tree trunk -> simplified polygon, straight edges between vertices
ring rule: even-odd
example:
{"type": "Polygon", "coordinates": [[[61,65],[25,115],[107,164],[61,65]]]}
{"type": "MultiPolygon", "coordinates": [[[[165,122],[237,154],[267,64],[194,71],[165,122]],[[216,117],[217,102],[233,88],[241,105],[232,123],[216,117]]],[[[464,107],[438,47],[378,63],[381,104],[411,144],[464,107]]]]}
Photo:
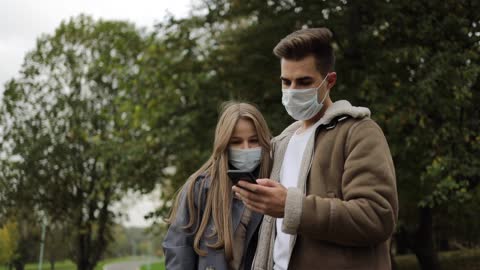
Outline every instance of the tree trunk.
{"type": "Polygon", "coordinates": [[[395,240],[396,250],[397,255],[404,255],[408,253],[409,253],[409,249],[411,245],[410,239],[412,232],[408,232],[405,227],[402,226],[398,228],[397,232],[394,236],[395,240]]]}
{"type": "Polygon", "coordinates": [[[24,270],[25,266],[25,263],[24,263],[20,261],[15,261],[13,264],[13,265],[15,269],[16,270],[24,270]]]}
{"type": "Polygon", "coordinates": [[[439,248],[437,248],[441,251],[447,251],[451,250],[451,249],[449,241],[448,236],[444,236],[438,241],[439,245],[438,243],[439,248]]]}
{"type": "Polygon", "coordinates": [[[91,246],[90,235],[84,234],[86,233],[81,232],[78,236],[78,247],[77,266],[77,270],[93,270],[93,265],[91,262],[91,249],[90,251],[91,246]]]}
{"type": "Polygon", "coordinates": [[[433,217],[432,210],[426,207],[424,208],[420,208],[419,226],[415,234],[415,237],[413,241],[414,244],[412,248],[418,260],[420,266],[422,270],[441,270],[440,266],[438,256],[434,246],[433,231],[433,217]]]}
{"type": "Polygon", "coordinates": [[[50,270],[55,270],[55,259],[53,255],[50,257],[50,270]]]}
{"type": "Polygon", "coordinates": [[[395,259],[394,255],[393,248],[392,248],[394,244],[393,241],[390,240],[390,252],[391,268],[392,270],[396,270],[398,269],[395,259]]]}
{"type": "Polygon", "coordinates": [[[391,257],[391,268],[392,270],[396,270],[398,269],[397,264],[394,257],[391,257]]]}
{"type": "Polygon", "coordinates": [[[93,270],[91,264],[89,262],[89,258],[86,256],[83,256],[79,257],[76,264],[77,264],[77,270],[93,270]]]}
{"type": "Polygon", "coordinates": [[[77,233],[78,233],[76,241],[77,243],[77,249],[76,260],[77,270],[90,270],[89,255],[89,240],[87,234],[86,236],[86,231],[87,231],[84,224],[83,224],[81,216],[80,215],[78,221],[77,226],[77,233]]]}
{"type": "MultiPolygon", "coordinates": [[[[113,188],[104,190],[102,205],[103,205],[100,209],[96,208],[99,201],[98,196],[93,198],[88,203],[88,219],[86,223],[82,223],[82,219],[78,219],[78,225],[79,234],[77,237],[77,270],[93,270],[103,254],[107,246],[108,242],[107,238],[109,237],[110,233],[109,222],[110,224],[110,218],[108,209],[113,188]],[[92,224],[97,224],[97,228],[93,229],[92,224]],[[97,218],[95,212],[99,210],[100,212],[97,218]]],[[[93,185],[89,193],[93,192],[93,185]]],[[[109,170],[108,163],[107,164],[107,170],[109,170]]]]}
{"type": "Polygon", "coordinates": [[[77,261],[76,265],[78,270],[86,270],[86,262],[83,260],[77,260],[77,261]]]}

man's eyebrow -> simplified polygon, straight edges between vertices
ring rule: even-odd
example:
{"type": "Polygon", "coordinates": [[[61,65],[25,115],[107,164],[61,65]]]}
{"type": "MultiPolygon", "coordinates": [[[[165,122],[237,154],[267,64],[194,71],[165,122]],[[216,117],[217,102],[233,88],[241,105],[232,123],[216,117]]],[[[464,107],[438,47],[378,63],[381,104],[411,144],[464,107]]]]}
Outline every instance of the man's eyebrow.
{"type": "MultiPolygon", "coordinates": [[[[303,77],[295,78],[294,80],[300,81],[313,80],[313,77],[309,76],[305,76],[303,77]]],[[[280,76],[281,81],[282,80],[286,80],[290,81],[291,80],[282,76],[280,76]]]]}
{"type": "Polygon", "coordinates": [[[307,76],[305,76],[303,77],[298,78],[295,80],[300,81],[313,80],[313,77],[307,76]]]}

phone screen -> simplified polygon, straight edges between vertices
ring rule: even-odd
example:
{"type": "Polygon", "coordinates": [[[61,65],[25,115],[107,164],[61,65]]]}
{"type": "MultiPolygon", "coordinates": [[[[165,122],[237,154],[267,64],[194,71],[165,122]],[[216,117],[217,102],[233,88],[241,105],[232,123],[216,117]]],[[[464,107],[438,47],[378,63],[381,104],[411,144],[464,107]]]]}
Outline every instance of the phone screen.
{"type": "Polygon", "coordinates": [[[234,185],[235,185],[241,180],[248,181],[248,182],[256,184],[256,178],[251,172],[238,170],[228,170],[227,173],[234,185]]]}

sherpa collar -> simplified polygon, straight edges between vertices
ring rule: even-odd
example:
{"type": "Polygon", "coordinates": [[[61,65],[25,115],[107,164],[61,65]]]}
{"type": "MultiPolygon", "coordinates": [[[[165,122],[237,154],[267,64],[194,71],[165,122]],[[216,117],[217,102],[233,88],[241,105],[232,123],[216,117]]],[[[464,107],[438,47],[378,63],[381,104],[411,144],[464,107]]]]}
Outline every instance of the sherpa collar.
{"type": "MultiPolygon", "coordinates": [[[[342,115],[346,115],[350,116],[354,118],[363,118],[370,117],[371,113],[369,109],[365,107],[360,107],[352,106],[350,102],[346,100],[340,100],[335,102],[328,108],[323,117],[319,120],[320,124],[327,124],[331,122],[335,118],[342,115]]],[[[288,127],[279,135],[274,139],[278,140],[287,136],[291,134],[301,127],[303,121],[296,121],[288,127]]]]}

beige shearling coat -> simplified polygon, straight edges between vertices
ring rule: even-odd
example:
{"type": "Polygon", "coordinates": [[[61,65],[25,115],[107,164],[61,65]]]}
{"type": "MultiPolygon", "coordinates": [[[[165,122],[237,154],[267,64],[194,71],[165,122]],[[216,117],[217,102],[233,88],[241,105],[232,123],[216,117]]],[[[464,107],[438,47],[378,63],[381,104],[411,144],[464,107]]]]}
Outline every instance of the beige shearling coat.
{"type": "MultiPolygon", "coordinates": [[[[321,124],[309,141],[304,154],[297,188],[288,188],[282,231],[291,235],[291,255],[288,269],[296,270],[327,269],[385,270],[390,268],[390,260],[389,243],[396,224],[398,213],[398,201],[394,166],[386,139],[380,127],[370,117],[370,112],[367,108],[351,106],[348,101],[337,101],[331,105],[320,120],[321,124]]],[[[258,245],[252,269],[257,270],[273,269],[273,250],[276,233],[276,218],[265,216],[261,226],[258,245]]],[[[272,140],[274,159],[271,179],[279,181],[284,156],[289,140],[297,129],[301,126],[301,122],[295,122],[272,140]]]]}

